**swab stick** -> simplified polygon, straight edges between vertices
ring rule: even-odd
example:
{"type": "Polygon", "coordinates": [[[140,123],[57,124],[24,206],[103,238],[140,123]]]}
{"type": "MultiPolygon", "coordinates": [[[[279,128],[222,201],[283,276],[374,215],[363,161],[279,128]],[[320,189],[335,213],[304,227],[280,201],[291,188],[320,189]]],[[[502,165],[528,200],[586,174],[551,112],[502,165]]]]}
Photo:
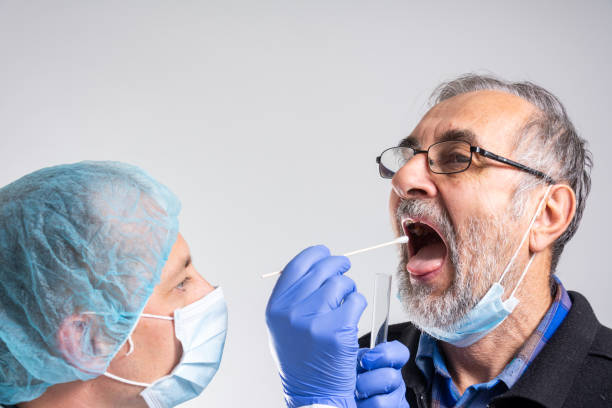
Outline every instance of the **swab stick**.
{"type": "MultiPolygon", "coordinates": [[[[365,252],[384,247],[396,244],[403,244],[408,242],[408,236],[403,236],[391,241],[373,246],[353,251],[343,254],[343,256],[350,256],[365,252]]],[[[277,271],[261,275],[262,278],[266,278],[282,274],[282,270],[277,271]]]]}

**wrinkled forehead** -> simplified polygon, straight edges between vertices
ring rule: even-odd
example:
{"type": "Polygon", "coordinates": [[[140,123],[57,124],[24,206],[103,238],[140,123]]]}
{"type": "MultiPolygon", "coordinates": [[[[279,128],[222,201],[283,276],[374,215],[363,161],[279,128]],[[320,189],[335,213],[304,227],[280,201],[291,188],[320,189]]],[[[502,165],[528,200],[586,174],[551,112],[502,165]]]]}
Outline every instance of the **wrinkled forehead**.
{"type": "Polygon", "coordinates": [[[476,91],[455,96],[436,105],[425,115],[409,137],[404,140],[402,144],[425,149],[432,144],[442,140],[455,139],[461,139],[469,142],[501,153],[511,151],[516,141],[517,134],[529,119],[537,112],[537,108],[527,101],[517,96],[499,91],[476,91]]]}

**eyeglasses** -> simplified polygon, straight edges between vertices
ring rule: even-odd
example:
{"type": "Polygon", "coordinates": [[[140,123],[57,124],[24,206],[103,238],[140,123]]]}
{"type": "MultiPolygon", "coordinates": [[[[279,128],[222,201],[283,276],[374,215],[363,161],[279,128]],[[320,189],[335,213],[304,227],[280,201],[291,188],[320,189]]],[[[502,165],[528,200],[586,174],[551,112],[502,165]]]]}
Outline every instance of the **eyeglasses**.
{"type": "Polygon", "coordinates": [[[443,141],[432,144],[427,150],[420,150],[415,148],[402,146],[394,147],[385,150],[375,159],[379,166],[379,172],[381,177],[390,179],[411,159],[417,154],[426,154],[429,168],[433,173],[440,174],[450,174],[462,172],[468,169],[472,162],[472,157],[473,153],[477,153],[487,158],[513,166],[517,168],[544,180],[548,183],[555,184],[554,179],[542,172],[490,152],[477,146],[472,145],[466,141],[458,140],[451,141],[443,141]]]}

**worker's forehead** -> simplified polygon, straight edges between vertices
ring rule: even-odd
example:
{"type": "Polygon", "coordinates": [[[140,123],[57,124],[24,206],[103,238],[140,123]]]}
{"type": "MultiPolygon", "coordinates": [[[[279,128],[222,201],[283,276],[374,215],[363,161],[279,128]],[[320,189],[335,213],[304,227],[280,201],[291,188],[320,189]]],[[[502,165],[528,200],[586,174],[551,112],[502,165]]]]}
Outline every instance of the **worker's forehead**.
{"type": "Polygon", "coordinates": [[[162,272],[161,280],[164,281],[172,278],[183,270],[186,263],[190,257],[190,252],[189,247],[183,236],[179,233],[170,253],[162,272]]]}
{"type": "Polygon", "coordinates": [[[537,107],[520,97],[501,91],[486,90],[466,93],[458,95],[441,102],[432,108],[423,118],[412,134],[412,138],[422,142],[426,140],[433,142],[442,135],[454,129],[469,130],[476,136],[474,142],[480,142],[486,139],[505,136],[508,132],[514,132],[524,125],[530,116],[537,112],[537,107]]]}

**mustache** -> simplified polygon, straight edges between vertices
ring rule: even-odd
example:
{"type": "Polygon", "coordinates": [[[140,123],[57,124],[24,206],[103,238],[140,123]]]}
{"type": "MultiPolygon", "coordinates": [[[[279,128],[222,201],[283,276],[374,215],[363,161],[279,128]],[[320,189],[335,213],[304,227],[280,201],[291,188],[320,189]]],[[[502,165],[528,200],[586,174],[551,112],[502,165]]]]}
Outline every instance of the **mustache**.
{"type": "Polygon", "coordinates": [[[445,208],[432,201],[415,199],[402,199],[396,209],[395,220],[399,231],[403,231],[402,219],[408,218],[422,218],[435,224],[436,227],[440,229],[440,233],[444,234],[446,239],[453,238],[456,236],[456,232],[449,215],[445,208]]]}
{"type": "MultiPolygon", "coordinates": [[[[414,199],[402,199],[397,207],[395,221],[399,231],[403,231],[402,219],[406,217],[423,219],[434,224],[441,236],[447,246],[449,261],[454,268],[456,273],[460,274],[458,267],[460,259],[459,255],[460,251],[460,237],[452,222],[447,210],[432,200],[414,199]]],[[[409,257],[406,244],[402,244],[402,250],[400,250],[401,263],[404,264],[408,261],[409,257]]]]}

